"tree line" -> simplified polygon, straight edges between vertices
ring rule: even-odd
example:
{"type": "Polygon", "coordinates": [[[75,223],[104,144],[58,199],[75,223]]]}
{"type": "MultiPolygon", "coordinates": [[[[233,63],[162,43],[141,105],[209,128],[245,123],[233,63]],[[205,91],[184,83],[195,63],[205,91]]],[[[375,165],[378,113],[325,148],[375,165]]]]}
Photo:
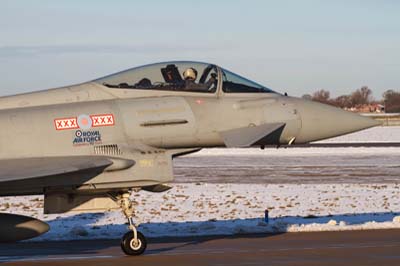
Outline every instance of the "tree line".
{"type": "Polygon", "coordinates": [[[386,113],[395,113],[400,112],[400,92],[392,90],[388,90],[382,94],[382,100],[375,100],[372,96],[372,91],[368,86],[364,86],[360,88],[347,95],[342,95],[335,98],[330,98],[330,91],[321,89],[317,91],[312,94],[306,94],[302,96],[302,98],[311,100],[331,105],[345,109],[358,108],[365,105],[372,104],[380,104],[384,106],[386,113]]]}

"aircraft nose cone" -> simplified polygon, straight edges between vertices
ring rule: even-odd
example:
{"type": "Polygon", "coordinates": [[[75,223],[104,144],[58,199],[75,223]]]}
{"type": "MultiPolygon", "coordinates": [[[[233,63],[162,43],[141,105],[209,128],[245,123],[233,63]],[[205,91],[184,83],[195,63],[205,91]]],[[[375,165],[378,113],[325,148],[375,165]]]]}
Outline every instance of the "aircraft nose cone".
{"type": "Polygon", "coordinates": [[[296,139],[296,143],[304,143],[329,138],[346,134],[357,131],[376,126],[382,124],[375,120],[357,114],[324,104],[319,103],[306,100],[302,100],[298,105],[299,112],[301,117],[302,124],[300,132],[296,139]]]}

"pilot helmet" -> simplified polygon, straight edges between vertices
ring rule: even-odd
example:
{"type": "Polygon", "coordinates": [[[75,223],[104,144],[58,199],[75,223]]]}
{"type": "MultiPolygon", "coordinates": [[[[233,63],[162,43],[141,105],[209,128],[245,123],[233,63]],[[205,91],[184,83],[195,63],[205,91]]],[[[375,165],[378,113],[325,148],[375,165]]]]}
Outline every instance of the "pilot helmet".
{"type": "Polygon", "coordinates": [[[197,71],[193,68],[189,68],[187,69],[183,72],[183,76],[185,80],[194,80],[192,81],[196,80],[197,76],[197,71]]]}

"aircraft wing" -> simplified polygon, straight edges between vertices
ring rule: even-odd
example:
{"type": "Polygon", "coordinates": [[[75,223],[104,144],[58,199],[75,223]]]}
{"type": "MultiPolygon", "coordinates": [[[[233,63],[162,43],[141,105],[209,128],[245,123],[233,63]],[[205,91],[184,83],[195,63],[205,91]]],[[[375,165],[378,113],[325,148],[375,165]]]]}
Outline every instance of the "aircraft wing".
{"type": "Polygon", "coordinates": [[[9,159],[5,160],[0,160],[0,183],[3,182],[34,178],[46,176],[52,176],[93,169],[104,168],[112,164],[112,161],[106,157],[94,156],[71,156],[69,157],[60,157],[38,158],[9,159]]]}
{"type": "Polygon", "coordinates": [[[162,150],[150,147],[140,143],[135,143],[134,147],[125,147],[122,143],[120,147],[123,152],[124,157],[108,155],[67,156],[59,157],[8,159],[0,160],[0,196],[9,196],[58,193],[64,193],[78,190],[83,191],[90,191],[91,194],[99,192],[110,191],[124,188],[141,187],[144,189],[155,192],[167,189],[159,184],[169,183],[173,179],[172,158],[194,152],[198,151],[199,148],[162,150]]]}
{"type": "Polygon", "coordinates": [[[113,161],[109,158],[101,156],[70,156],[68,157],[29,158],[0,160],[0,196],[14,195],[13,191],[24,190],[24,187],[32,187],[32,183],[36,187],[40,187],[40,183],[46,186],[55,186],[66,185],[74,183],[82,183],[99,174],[104,171],[104,169],[113,164],[113,161]],[[54,178],[56,177],[66,177],[64,178],[54,178]]]}

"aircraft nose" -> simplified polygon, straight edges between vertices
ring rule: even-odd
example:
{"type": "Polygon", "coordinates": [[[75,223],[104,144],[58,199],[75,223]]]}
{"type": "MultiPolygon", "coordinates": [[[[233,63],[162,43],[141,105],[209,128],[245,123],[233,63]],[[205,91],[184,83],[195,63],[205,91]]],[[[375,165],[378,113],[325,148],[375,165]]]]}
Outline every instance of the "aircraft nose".
{"type": "Polygon", "coordinates": [[[375,120],[357,114],[324,104],[319,103],[307,100],[301,100],[301,102],[297,105],[301,118],[302,123],[300,132],[296,139],[296,143],[304,143],[329,138],[346,134],[382,124],[375,120]]]}

